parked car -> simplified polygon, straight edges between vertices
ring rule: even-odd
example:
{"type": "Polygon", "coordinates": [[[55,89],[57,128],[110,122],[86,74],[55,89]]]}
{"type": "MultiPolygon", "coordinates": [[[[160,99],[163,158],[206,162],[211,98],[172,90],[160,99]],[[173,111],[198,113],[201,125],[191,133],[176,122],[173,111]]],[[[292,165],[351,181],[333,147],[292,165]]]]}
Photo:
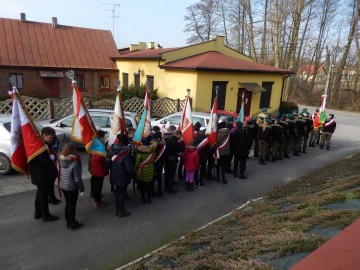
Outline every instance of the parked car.
{"type": "MultiPolygon", "coordinates": [[[[10,139],[11,125],[11,115],[3,114],[1,114],[0,117],[0,175],[4,175],[9,174],[12,172],[11,161],[11,143],[10,139]]],[[[56,135],[58,139],[60,144],[63,144],[65,140],[65,136],[64,132],[56,131],[56,135]]],[[[36,122],[35,123],[38,131],[40,132],[43,127],[43,126],[36,122]]]]}
{"type": "MultiPolygon", "coordinates": [[[[164,127],[167,122],[171,122],[169,123],[177,128],[180,124],[181,122],[182,112],[177,112],[162,118],[158,119],[153,119],[151,122],[151,126],[155,126],[164,127]]],[[[210,113],[198,112],[192,112],[192,120],[194,125],[198,121],[201,125],[201,129],[205,129],[210,119],[210,113]]]]}
{"type": "MultiPolygon", "coordinates": [[[[101,129],[106,132],[105,139],[107,139],[110,131],[112,118],[114,111],[112,110],[89,109],[88,111],[93,122],[96,127],[101,129]]],[[[59,119],[45,120],[38,122],[44,126],[49,126],[53,128],[58,131],[65,133],[65,140],[70,142],[70,137],[72,129],[73,114],[72,114],[59,119]]],[[[126,127],[128,128],[130,127],[137,128],[137,124],[135,119],[136,113],[125,111],[125,117],[126,127]]],[[[80,144],[76,145],[80,147],[84,145],[80,144]]]]}

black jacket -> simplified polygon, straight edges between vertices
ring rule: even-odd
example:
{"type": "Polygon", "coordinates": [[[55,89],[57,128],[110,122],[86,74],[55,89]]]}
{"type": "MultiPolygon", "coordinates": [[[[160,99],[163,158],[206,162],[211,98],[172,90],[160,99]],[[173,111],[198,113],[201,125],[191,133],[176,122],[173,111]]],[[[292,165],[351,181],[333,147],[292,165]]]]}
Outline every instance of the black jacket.
{"type": "MultiPolygon", "coordinates": [[[[208,155],[211,153],[211,149],[209,144],[206,144],[199,152],[200,160],[203,161],[207,160],[208,155]]],[[[197,146],[207,137],[204,135],[202,135],[198,133],[197,134],[194,139],[194,146],[198,147],[197,146]]]]}
{"type": "Polygon", "coordinates": [[[262,140],[268,142],[270,142],[271,136],[271,126],[270,128],[269,126],[265,128],[265,129],[261,126],[260,125],[257,133],[258,140],[262,140]]]}
{"type": "Polygon", "coordinates": [[[179,142],[179,140],[176,136],[172,135],[172,136],[165,140],[167,149],[168,157],[172,158],[180,156],[178,154],[184,152],[185,148],[184,144],[183,142],[179,142]]]}
{"type": "Polygon", "coordinates": [[[275,124],[277,123],[271,125],[271,132],[272,142],[281,142],[284,136],[284,131],[283,127],[279,124],[275,124]]]}
{"type": "Polygon", "coordinates": [[[120,144],[113,144],[111,147],[109,159],[109,167],[111,172],[110,177],[110,181],[114,184],[120,186],[125,186],[129,185],[132,179],[134,179],[134,172],[133,159],[131,155],[131,149],[127,146],[123,146],[120,144]],[[116,160],[116,156],[121,157],[116,160]]]}
{"type": "Polygon", "coordinates": [[[31,182],[35,185],[42,186],[46,186],[53,183],[55,178],[58,176],[58,172],[57,168],[50,158],[50,155],[48,151],[44,151],[44,152],[38,155],[38,156],[31,160],[29,164],[31,177],[31,182]]]}
{"type": "Polygon", "coordinates": [[[239,156],[247,156],[248,154],[248,150],[250,150],[252,140],[247,130],[246,130],[242,128],[236,128],[235,130],[231,132],[230,137],[230,145],[231,151],[234,155],[239,156]]]}
{"type": "Polygon", "coordinates": [[[332,119],[326,119],[326,120],[322,129],[323,132],[327,132],[334,133],[334,132],[336,128],[336,122],[332,119]]]}

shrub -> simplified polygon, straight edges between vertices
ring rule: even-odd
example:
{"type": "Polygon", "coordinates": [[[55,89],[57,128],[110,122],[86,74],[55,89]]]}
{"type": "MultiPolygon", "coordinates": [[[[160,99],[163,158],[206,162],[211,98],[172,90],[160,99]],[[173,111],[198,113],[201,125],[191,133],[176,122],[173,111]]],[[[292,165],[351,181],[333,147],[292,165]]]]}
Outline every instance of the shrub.
{"type": "MultiPolygon", "coordinates": [[[[136,97],[141,98],[143,99],[145,95],[146,86],[145,84],[141,84],[140,87],[137,87],[133,84],[127,88],[123,88],[122,90],[123,96],[123,100],[132,99],[130,98],[136,97]]],[[[159,98],[158,95],[158,89],[154,89],[154,90],[149,92],[149,98],[152,100],[156,100],[159,98]]]]}
{"type": "Polygon", "coordinates": [[[279,108],[279,111],[281,114],[285,114],[293,112],[295,110],[299,111],[297,110],[299,109],[298,105],[294,102],[286,102],[282,101],[279,108]]]}

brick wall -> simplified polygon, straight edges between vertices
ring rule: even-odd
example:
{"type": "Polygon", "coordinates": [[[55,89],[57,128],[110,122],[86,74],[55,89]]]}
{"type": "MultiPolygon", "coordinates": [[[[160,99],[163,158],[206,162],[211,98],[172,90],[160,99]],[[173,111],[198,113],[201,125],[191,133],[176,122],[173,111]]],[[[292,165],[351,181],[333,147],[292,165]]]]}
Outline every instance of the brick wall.
{"type": "MultiPolygon", "coordinates": [[[[40,76],[40,71],[46,71],[43,69],[28,69],[0,68],[0,98],[7,97],[8,95],[7,91],[11,90],[11,86],[9,80],[9,76],[14,73],[23,75],[23,89],[19,89],[22,94],[32,97],[43,98],[55,97],[54,94],[45,81],[45,79],[40,76]]],[[[118,79],[117,75],[117,71],[93,71],[83,70],[79,71],[75,70],[75,75],[80,74],[85,76],[85,88],[81,90],[83,96],[91,96],[93,97],[106,94],[114,93],[115,91],[114,81],[118,79]],[[110,76],[110,89],[100,89],[100,76],[110,76]]],[[[61,98],[70,96],[72,94],[71,81],[65,74],[67,70],[61,70],[57,69],[52,71],[63,72],[64,77],[60,78],[48,79],[48,81],[58,81],[59,89],[58,97],[61,98]]]]}

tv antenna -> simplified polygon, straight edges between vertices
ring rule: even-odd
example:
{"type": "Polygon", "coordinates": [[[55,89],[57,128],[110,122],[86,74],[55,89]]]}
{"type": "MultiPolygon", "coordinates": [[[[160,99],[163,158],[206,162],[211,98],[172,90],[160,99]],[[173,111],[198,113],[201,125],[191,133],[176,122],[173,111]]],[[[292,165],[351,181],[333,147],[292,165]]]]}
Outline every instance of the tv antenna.
{"type": "Polygon", "coordinates": [[[105,11],[109,11],[113,14],[111,15],[113,22],[112,29],[112,33],[115,38],[115,21],[116,17],[118,20],[119,16],[119,12],[118,14],[120,6],[120,5],[119,1],[118,3],[114,2],[116,3],[101,3],[104,5],[111,5],[112,7],[112,9],[108,10],[105,11]],[[118,10],[115,9],[117,8],[118,10]]]}

